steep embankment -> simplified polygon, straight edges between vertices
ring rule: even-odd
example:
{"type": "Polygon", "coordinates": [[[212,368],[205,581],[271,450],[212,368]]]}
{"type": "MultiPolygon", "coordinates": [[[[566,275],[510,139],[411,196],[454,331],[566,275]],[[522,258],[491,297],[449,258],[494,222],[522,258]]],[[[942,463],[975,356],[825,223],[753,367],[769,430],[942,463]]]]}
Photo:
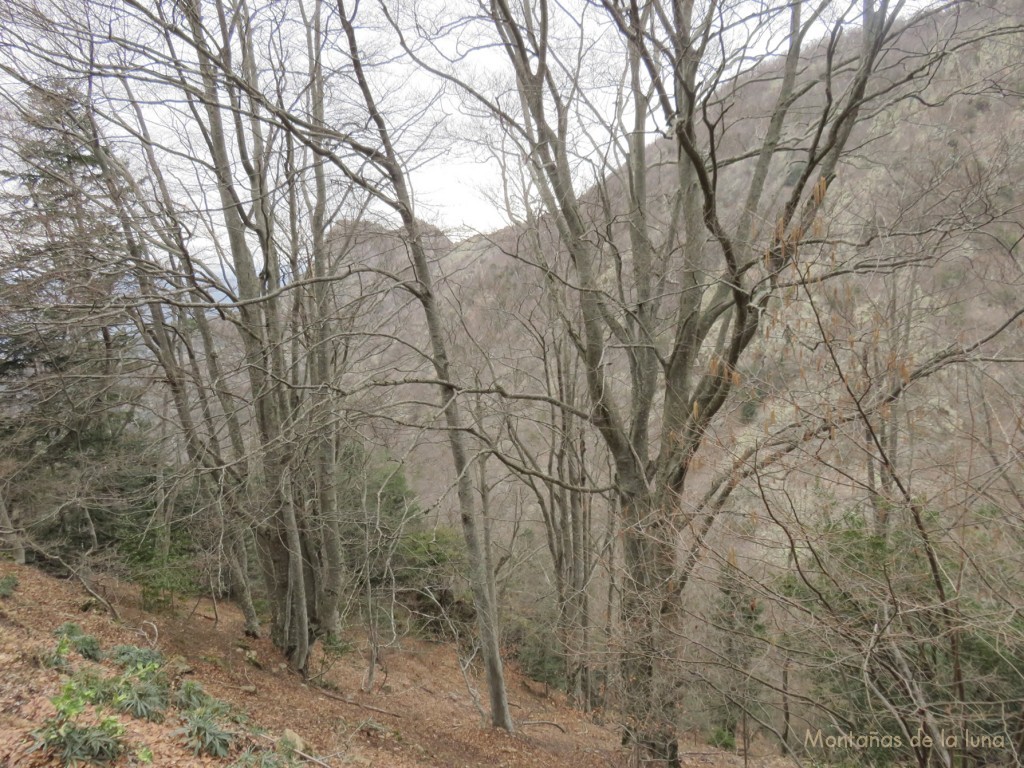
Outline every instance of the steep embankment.
{"type": "MultiPolygon", "coordinates": [[[[192,755],[179,732],[187,716],[172,704],[162,722],[154,723],[118,712],[112,697],[102,708],[103,714],[115,714],[124,727],[126,749],[116,766],[151,764],[161,766],[274,765],[268,762],[235,763],[247,746],[271,749],[287,727],[305,742],[304,752],[317,757],[316,765],[433,766],[608,766],[622,762],[615,733],[567,707],[560,697],[511,674],[510,683],[515,714],[524,727],[515,737],[483,727],[467,684],[480,685],[472,668],[462,677],[454,647],[406,637],[384,652],[369,694],[359,690],[366,671],[361,639],[352,638],[352,648],[335,660],[325,675],[329,688],[320,691],[286,670],[268,640],[244,640],[242,618],[232,606],[192,601],[176,603],[175,610],[149,616],[138,609],[134,589],[113,583],[100,588],[117,607],[123,621],[117,623],[75,582],[57,580],[30,568],[0,562],[0,578],[14,576],[18,582],[9,597],[0,598],[0,765],[23,768],[60,764],[54,756],[33,748],[34,734],[57,712],[52,701],[73,680],[83,692],[98,678],[137,678],[109,657],[117,645],[155,646],[162,653],[164,675],[175,694],[186,681],[198,682],[212,696],[233,708],[217,722],[236,735],[228,759],[192,755]],[[87,661],[68,644],[64,668],[50,666],[58,643],[54,630],[70,621],[98,640],[107,657],[99,662],[87,661]],[[248,719],[243,725],[232,720],[243,713],[248,719]],[[265,735],[252,732],[258,725],[265,735]]],[[[96,724],[91,705],[74,722],[96,724]]]]}
{"type": "MultiPolygon", "coordinates": [[[[369,693],[360,691],[366,674],[364,638],[351,637],[351,649],[326,666],[324,689],[314,688],[284,668],[269,641],[244,639],[242,615],[231,605],[183,600],[157,615],[140,611],[135,587],[99,580],[94,588],[115,606],[122,620],[117,622],[78,583],[54,578],[31,568],[0,561],[0,585],[17,583],[0,602],[0,765],[20,768],[62,765],[53,752],[34,748],[38,734],[58,712],[53,700],[63,694],[63,705],[102,689],[108,694],[99,710],[90,704],[69,722],[95,726],[103,716],[115,716],[123,728],[124,751],[114,766],[256,766],[268,768],[291,765],[375,766],[379,768],[536,767],[606,768],[628,764],[615,729],[570,708],[562,696],[509,670],[510,697],[521,733],[511,735],[485,727],[469,690],[481,684],[472,665],[463,676],[454,646],[405,637],[384,651],[369,693]],[[115,647],[125,645],[158,650],[163,660],[158,674],[171,690],[164,718],[152,722],[118,711],[116,681],[129,680],[136,691],[152,669],[116,659],[115,647]],[[197,684],[223,706],[205,707],[218,728],[233,734],[229,757],[197,756],[187,748],[182,730],[191,719],[180,699],[183,690],[194,693],[197,684]],[[75,650],[76,640],[65,642],[64,664],[52,665],[60,644],[54,633],[72,622],[97,641],[104,658],[90,662],[75,650]],[[284,733],[301,740],[303,755],[290,762],[275,752],[284,733]]],[[[682,763],[689,768],[788,768],[793,764],[778,757],[744,759],[691,741],[682,763]]]]}

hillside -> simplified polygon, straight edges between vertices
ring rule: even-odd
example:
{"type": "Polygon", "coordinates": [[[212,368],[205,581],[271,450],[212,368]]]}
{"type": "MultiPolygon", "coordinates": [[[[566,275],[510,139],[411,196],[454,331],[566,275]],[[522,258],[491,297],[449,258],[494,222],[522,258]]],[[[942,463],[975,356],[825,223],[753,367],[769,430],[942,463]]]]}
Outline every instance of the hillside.
{"type": "Polygon", "coordinates": [[[307,14],[302,2],[259,3],[237,30],[205,0],[178,19],[153,19],[134,5],[89,5],[86,14],[15,0],[0,33],[9,115],[0,115],[0,153],[11,166],[0,205],[0,558],[83,569],[92,587],[0,563],[0,766],[68,765],[54,750],[108,748],[120,765],[635,766],[781,766],[780,744],[819,764],[1015,766],[1024,752],[1024,492],[1023,198],[1022,0],[931,5],[906,26],[892,5],[824,3],[808,17],[798,4],[726,5],[688,56],[669,55],[698,19],[612,19],[589,50],[562,36],[591,18],[560,5],[554,26],[491,7],[470,20],[441,5],[436,26],[480,41],[429,100],[364,51],[405,50],[409,72],[448,71],[446,43],[412,19],[360,19],[342,35],[330,10],[323,37],[287,60],[254,52],[293,50],[278,20],[307,14]],[[405,169],[478,140],[499,160],[508,227],[459,242],[419,220],[430,201],[409,192],[405,169]],[[434,137],[413,104],[443,104],[468,122],[434,137]],[[544,45],[520,43],[510,70],[476,54],[541,34],[544,45]],[[544,61],[574,62],[565,78],[521,77],[544,61]],[[88,62],[65,54],[69,29],[89,46],[88,62]],[[458,639],[443,641],[416,627],[417,615],[458,639]],[[274,751],[288,733],[300,761],[274,751]],[[943,738],[983,732],[989,743],[943,738]],[[202,18],[226,27],[209,38],[202,18]]]}
{"type": "MultiPolygon", "coordinates": [[[[247,717],[246,727],[227,723],[229,731],[263,728],[264,736],[240,735],[234,742],[231,759],[192,756],[182,744],[180,714],[170,714],[159,724],[120,714],[129,748],[116,766],[141,765],[144,746],[152,752],[151,764],[159,766],[210,766],[235,764],[245,746],[273,751],[275,742],[287,728],[303,739],[309,765],[405,767],[448,766],[612,766],[625,764],[612,724],[600,725],[567,706],[562,696],[510,670],[510,693],[521,733],[513,736],[484,727],[462,676],[454,646],[407,637],[386,650],[371,693],[359,690],[365,672],[359,640],[352,638],[352,649],[333,664],[327,674],[328,687],[319,691],[285,670],[269,641],[244,638],[242,615],[231,605],[181,599],[170,612],[153,615],[139,611],[134,589],[123,585],[96,585],[116,606],[123,621],[115,623],[76,582],[59,580],[30,568],[0,562],[0,579],[13,575],[18,581],[10,597],[0,598],[0,765],[24,768],[61,764],[42,750],[33,751],[34,734],[56,710],[50,701],[67,681],[89,668],[111,678],[121,672],[113,661],[88,662],[71,650],[66,670],[58,671],[42,663],[56,649],[55,628],[74,621],[106,651],[120,644],[148,646],[153,638],[178,689],[185,680],[199,682],[205,690],[247,717]]],[[[740,766],[742,759],[701,745],[693,746],[687,766],[740,766]]],[[[774,758],[750,762],[762,766],[789,764],[774,758]]],[[[467,679],[475,686],[480,685],[472,669],[467,679]]]]}

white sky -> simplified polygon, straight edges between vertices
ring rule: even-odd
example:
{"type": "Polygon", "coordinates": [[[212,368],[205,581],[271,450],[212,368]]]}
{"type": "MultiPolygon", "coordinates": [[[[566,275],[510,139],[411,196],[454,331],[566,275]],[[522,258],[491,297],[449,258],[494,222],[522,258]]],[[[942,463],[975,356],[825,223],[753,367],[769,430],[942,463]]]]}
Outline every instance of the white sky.
{"type": "Polygon", "coordinates": [[[489,163],[442,159],[436,160],[412,174],[418,217],[446,230],[452,238],[458,240],[480,232],[492,232],[508,224],[506,214],[488,201],[485,191],[497,183],[497,170],[489,163]]]}

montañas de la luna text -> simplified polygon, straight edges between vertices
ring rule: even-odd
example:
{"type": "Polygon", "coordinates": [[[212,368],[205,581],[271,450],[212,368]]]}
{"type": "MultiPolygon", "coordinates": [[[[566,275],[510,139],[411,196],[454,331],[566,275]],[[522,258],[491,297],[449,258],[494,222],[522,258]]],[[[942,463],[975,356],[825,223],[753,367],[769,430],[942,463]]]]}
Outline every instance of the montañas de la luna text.
{"type": "Polygon", "coordinates": [[[831,749],[899,749],[907,746],[928,748],[940,745],[947,748],[1005,748],[1007,741],[1005,734],[989,734],[973,732],[968,729],[960,733],[940,731],[938,738],[920,731],[909,737],[899,734],[889,734],[872,731],[865,734],[849,733],[823,734],[821,729],[812,732],[809,728],[805,733],[804,746],[831,749]]]}

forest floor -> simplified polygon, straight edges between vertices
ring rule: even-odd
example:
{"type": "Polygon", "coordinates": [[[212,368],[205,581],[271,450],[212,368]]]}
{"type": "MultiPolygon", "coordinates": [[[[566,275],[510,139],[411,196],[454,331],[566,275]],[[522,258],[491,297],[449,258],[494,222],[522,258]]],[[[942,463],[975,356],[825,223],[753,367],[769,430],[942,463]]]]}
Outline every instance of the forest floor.
{"type": "MultiPolygon", "coordinates": [[[[36,733],[56,711],[51,699],[59,694],[69,675],[43,663],[56,647],[55,628],[73,621],[107,650],[119,644],[158,648],[176,677],[198,681],[207,692],[247,715],[246,736],[237,738],[232,758],[196,757],[182,745],[180,717],[171,715],[158,724],[120,714],[129,747],[116,766],[231,766],[244,742],[273,750],[276,741],[287,728],[302,740],[302,751],[314,759],[295,763],[320,766],[375,766],[379,768],[533,767],[612,768],[629,765],[629,754],[621,747],[616,729],[570,707],[562,695],[507,669],[507,679],[513,715],[521,727],[515,736],[486,727],[473,696],[485,696],[484,684],[472,667],[463,676],[454,645],[407,637],[383,651],[369,693],[362,690],[367,671],[365,637],[352,639],[352,650],[334,659],[324,673],[325,688],[314,687],[286,668],[269,640],[245,638],[241,614],[231,605],[207,600],[182,602],[153,615],[142,611],[136,587],[111,582],[97,588],[116,608],[122,621],[117,621],[76,581],[58,579],[31,568],[0,561],[0,579],[13,574],[19,582],[10,597],[0,597],[0,766],[31,768],[61,764],[56,757],[34,747],[36,733]],[[251,735],[254,725],[263,730],[262,735],[251,735]]],[[[744,758],[694,742],[684,746],[685,767],[742,768],[744,758]]],[[[87,662],[72,652],[67,656],[72,668],[95,665],[97,674],[113,677],[118,671],[111,661],[87,662]]],[[[749,768],[782,768],[793,764],[776,757],[751,757],[746,761],[749,768]]]]}

